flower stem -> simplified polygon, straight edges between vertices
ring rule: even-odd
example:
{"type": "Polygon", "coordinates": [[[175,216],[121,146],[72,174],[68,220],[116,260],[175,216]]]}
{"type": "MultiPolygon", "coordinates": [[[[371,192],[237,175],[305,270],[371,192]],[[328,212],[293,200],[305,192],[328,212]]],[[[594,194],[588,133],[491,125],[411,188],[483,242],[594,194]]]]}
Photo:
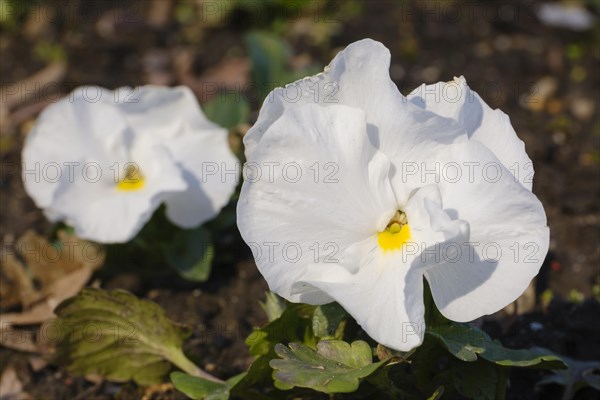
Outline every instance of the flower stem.
{"type": "Polygon", "coordinates": [[[509,375],[509,368],[500,366],[496,366],[497,376],[496,394],[495,399],[498,400],[504,400],[506,397],[506,393],[507,383],[509,375]]]}
{"type": "Polygon", "coordinates": [[[183,352],[179,351],[179,352],[171,354],[168,358],[172,363],[185,372],[190,375],[205,379],[213,382],[220,383],[225,382],[218,378],[208,373],[200,368],[187,358],[183,352]]]}

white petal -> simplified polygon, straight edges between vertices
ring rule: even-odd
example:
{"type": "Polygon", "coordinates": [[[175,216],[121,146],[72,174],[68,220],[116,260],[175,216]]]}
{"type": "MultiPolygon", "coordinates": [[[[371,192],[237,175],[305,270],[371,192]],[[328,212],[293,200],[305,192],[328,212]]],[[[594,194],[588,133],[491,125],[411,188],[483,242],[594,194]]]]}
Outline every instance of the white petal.
{"type": "Polygon", "coordinates": [[[533,165],[526,153],[524,144],[517,136],[511,124],[508,116],[499,109],[493,110],[484,102],[478,94],[470,89],[464,77],[460,77],[448,82],[439,82],[433,85],[424,84],[408,95],[408,99],[413,103],[425,109],[455,120],[465,128],[470,138],[485,144],[525,187],[531,190],[533,177],[533,165]]]}
{"type": "Polygon", "coordinates": [[[191,228],[211,219],[227,204],[237,185],[241,171],[241,167],[239,162],[232,152],[228,144],[227,131],[223,129],[214,129],[200,134],[190,134],[170,141],[167,145],[184,172],[184,177],[188,184],[188,189],[184,192],[174,193],[166,199],[168,218],[176,225],[186,228],[191,228]]]}
{"type": "Polygon", "coordinates": [[[411,268],[410,263],[403,257],[401,252],[383,252],[378,247],[376,235],[348,250],[354,257],[346,257],[361,265],[357,273],[350,273],[350,268],[340,264],[327,265],[314,264],[309,267],[306,274],[300,279],[304,283],[313,286],[328,294],[350,313],[361,327],[377,342],[394,349],[402,351],[409,351],[422,343],[424,332],[423,272],[418,268],[411,268]]]}
{"type": "Polygon", "coordinates": [[[454,219],[469,221],[470,237],[469,242],[457,241],[456,245],[461,248],[460,254],[446,257],[434,268],[427,271],[426,276],[430,284],[436,305],[445,316],[456,321],[468,321],[497,311],[510,303],[522,294],[538,271],[548,250],[549,236],[544,209],[535,195],[514,180],[513,176],[488,149],[477,141],[471,141],[450,146],[447,152],[440,155],[439,161],[443,163],[448,160],[461,160],[475,163],[471,171],[465,169],[459,180],[441,180],[440,189],[444,209],[454,219]]]}
{"type": "MultiPolygon", "coordinates": [[[[368,125],[367,131],[374,146],[387,154],[391,158],[401,159],[411,152],[412,147],[426,139],[435,142],[449,143],[458,140],[466,140],[464,129],[452,120],[421,109],[410,102],[400,93],[389,75],[390,52],[380,43],[367,38],[350,45],[336,56],[323,73],[302,79],[283,88],[277,88],[267,97],[262,107],[257,122],[244,137],[247,158],[251,158],[256,145],[270,125],[288,108],[293,108],[305,104],[318,104],[324,108],[338,104],[355,107],[365,111],[368,125]]],[[[409,193],[396,193],[402,197],[399,202],[404,203],[409,193]]]]}
{"type": "Polygon", "coordinates": [[[82,174],[76,173],[76,179],[72,182],[63,181],[56,193],[56,197],[50,209],[50,213],[60,213],[67,223],[73,226],[78,236],[87,239],[103,243],[119,243],[131,240],[141,229],[146,222],[151,218],[152,214],[170,193],[185,190],[187,185],[182,176],[180,170],[176,165],[167,149],[159,146],[155,146],[147,150],[146,159],[137,162],[145,179],[144,186],[138,190],[124,192],[116,189],[116,182],[112,178],[96,180],[92,179],[81,179],[82,174]]]}
{"type": "Polygon", "coordinates": [[[212,131],[219,128],[216,124],[212,123],[202,112],[195,96],[189,88],[182,86],[172,88],[148,85],[134,88],[126,87],[118,88],[108,96],[104,96],[103,100],[119,108],[127,120],[136,135],[150,136],[160,140],[170,139],[191,133],[200,134],[207,130],[212,131]]]}
{"type": "MultiPolygon", "coordinates": [[[[462,219],[452,219],[443,208],[441,194],[438,185],[426,185],[413,192],[404,209],[406,213],[412,236],[411,242],[418,244],[421,252],[426,249],[445,244],[449,241],[457,241],[461,239],[466,240],[469,236],[469,226],[468,222],[462,219]]],[[[422,258],[422,264],[428,269],[428,254],[426,251],[422,258]]]]}
{"type": "MultiPolygon", "coordinates": [[[[251,154],[246,165],[245,180],[238,205],[238,226],[244,239],[254,251],[257,265],[272,290],[291,301],[299,301],[302,293],[292,293],[292,286],[305,271],[308,264],[321,260],[325,264],[334,265],[345,248],[366,238],[383,229],[396,210],[397,204],[388,180],[389,161],[370,144],[367,137],[365,115],[361,110],[343,106],[319,107],[312,104],[287,109],[261,136],[260,144],[251,154]]],[[[332,300],[318,293],[302,296],[302,302],[321,303],[332,300]]]]}
{"type": "Polygon", "coordinates": [[[384,251],[378,246],[377,234],[364,241],[348,247],[337,265],[331,266],[321,263],[311,265],[296,286],[309,285],[326,293],[343,306],[357,321],[373,339],[389,347],[403,351],[407,351],[421,344],[424,332],[423,274],[432,267],[445,255],[453,255],[451,244],[456,241],[464,241],[468,236],[468,222],[461,220],[452,220],[441,207],[441,195],[437,186],[431,185],[422,188],[413,193],[406,208],[407,217],[411,231],[411,238],[399,251],[384,251]]]}
{"type": "Polygon", "coordinates": [[[75,169],[81,167],[88,162],[98,162],[108,166],[112,165],[106,157],[110,153],[113,162],[127,162],[128,143],[132,139],[126,121],[114,107],[102,103],[99,99],[111,92],[99,87],[80,87],[63,99],[45,109],[39,117],[31,132],[27,136],[22,155],[23,165],[23,179],[26,190],[39,208],[46,208],[51,205],[56,191],[62,182],[72,180],[75,169]]]}

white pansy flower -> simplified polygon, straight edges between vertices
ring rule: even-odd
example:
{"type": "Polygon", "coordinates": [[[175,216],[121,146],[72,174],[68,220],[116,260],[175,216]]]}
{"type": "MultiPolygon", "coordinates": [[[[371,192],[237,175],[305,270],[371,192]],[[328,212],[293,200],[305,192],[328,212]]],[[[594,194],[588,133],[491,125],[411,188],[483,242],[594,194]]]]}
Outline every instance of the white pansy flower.
{"type": "Polygon", "coordinates": [[[64,221],[74,227],[79,237],[104,243],[124,242],[133,238],[161,204],[165,202],[168,219],[182,228],[193,228],[214,217],[228,201],[235,188],[237,176],[222,171],[236,171],[236,159],[229,147],[226,130],[209,121],[202,112],[192,92],[186,87],[171,88],[152,86],[133,88],[121,88],[114,91],[94,86],[79,87],[67,97],[46,108],[27,137],[22,156],[24,184],[27,192],[51,221],[64,221]]]}
{"type": "Polygon", "coordinates": [[[258,267],[272,290],[290,301],[317,304],[338,301],[375,340],[394,349],[409,350],[423,342],[424,327],[423,276],[428,280],[436,305],[445,316],[456,321],[469,321],[502,308],[521,295],[538,271],[548,249],[549,236],[544,209],[531,190],[531,164],[505,113],[489,108],[460,78],[450,83],[422,87],[405,98],[389,77],[390,53],[381,43],[362,39],[339,53],[323,73],[274,90],[266,99],[257,122],[244,138],[247,161],[244,183],[238,205],[238,224],[243,237],[252,249],[258,267]]]}

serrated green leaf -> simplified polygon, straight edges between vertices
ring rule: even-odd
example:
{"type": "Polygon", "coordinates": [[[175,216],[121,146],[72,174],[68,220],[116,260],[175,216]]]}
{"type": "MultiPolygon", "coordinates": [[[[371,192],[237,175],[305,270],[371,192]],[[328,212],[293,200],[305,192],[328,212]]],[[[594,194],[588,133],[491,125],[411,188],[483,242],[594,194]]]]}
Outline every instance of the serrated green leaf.
{"type": "Polygon", "coordinates": [[[286,390],[296,386],[309,388],[326,393],[349,393],[357,390],[361,379],[370,375],[387,361],[380,361],[372,364],[372,352],[370,347],[366,342],[356,341],[351,344],[343,341],[332,340],[318,342],[316,351],[306,346],[296,343],[290,343],[289,347],[279,344],[275,347],[275,351],[280,358],[271,360],[270,365],[274,370],[273,376],[275,380],[275,384],[279,389],[286,390]]]}
{"type": "Polygon", "coordinates": [[[167,263],[177,271],[179,275],[188,280],[201,282],[207,280],[210,274],[214,251],[213,245],[209,231],[202,226],[194,229],[183,229],[178,231],[164,248],[164,255],[167,263]]]}
{"type": "Polygon", "coordinates": [[[510,367],[531,367],[543,369],[557,369],[566,368],[565,363],[555,355],[546,353],[540,349],[510,349],[503,347],[499,341],[493,340],[484,332],[477,328],[467,324],[452,323],[448,325],[429,327],[426,333],[435,339],[457,358],[463,361],[475,361],[480,357],[498,365],[510,367]]]}
{"type": "Polygon", "coordinates": [[[536,385],[555,384],[565,386],[565,391],[574,395],[579,390],[586,387],[591,387],[600,392],[600,361],[586,361],[576,360],[566,357],[562,357],[569,369],[553,371],[551,375],[546,376],[536,385]]]}
{"type": "Polygon", "coordinates": [[[315,306],[298,303],[291,303],[286,306],[280,317],[272,321],[260,328],[255,328],[251,334],[246,338],[246,344],[248,345],[250,353],[256,358],[248,371],[248,375],[244,382],[245,386],[266,382],[271,383],[273,378],[271,378],[272,370],[268,362],[276,356],[274,349],[276,344],[282,342],[303,342],[312,345],[316,345],[316,339],[312,333],[311,324],[311,319],[314,312],[315,306]]]}
{"type": "Polygon", "coordinates": [[[225,128],[230,129],[240,124],[247,122],[250,111],[250,105],[240,92],[221,92],[209,101],[203,104],[202,108],[207,117],[212,121],[225,128]]]}
{"type": "Polygon", "coordinates": [[[160,306],[147,300],[141,300],[123,290],[106,291],[92,288],[85,288],[76,296],[66,300],[54,310],[58,317],[56,325],[61,332],[60,340],[57,346],[56,360],[59,364],[66,365],[69,372],[77,375],[99,374],[108,380],[121,382],[131,380],[143,385],[160,382],[162,377],[167,374],[171,367],[171,363],[186,367],[195,368],[182,352],[183,341],[189,335],[189,331],[171,321],[160,306]]]}
{"type": "Polygon", "coordinates": [[[216,382],[193,376],[180,372],[173,372],[170,376],[171,380],[175,387],[175,388],[194,400],[228,400],[230,396],[230,393],[237,384],[246,376],[246,372],[237,375],[224,382],[216,382]]]}

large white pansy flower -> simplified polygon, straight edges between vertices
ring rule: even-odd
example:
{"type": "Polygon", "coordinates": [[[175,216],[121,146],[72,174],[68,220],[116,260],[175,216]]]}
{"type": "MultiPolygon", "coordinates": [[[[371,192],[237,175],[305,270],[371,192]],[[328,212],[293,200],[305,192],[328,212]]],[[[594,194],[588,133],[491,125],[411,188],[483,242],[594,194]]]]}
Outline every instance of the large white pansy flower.
{"type": "Polygon", "coordinates": [[[422,343],[424,331],[423,276],[428,280],[436,305],[445,316],[456,321],[468,321],[503,308],[521,294],[538,271],[548,248],[549,236],[544,209],[531,190],[531,164],[505,113],[489,108],[460,78],[451,83],[422,87],[404,98],[389,77],[390,53],[381,43],[362,39],[339,53],[323,73],[274,90],[266,99],[257,122],[244,138],[248,163],[238,209],[238,225],[271,289],[290,301],[320,304],[338,301],[376,341],[395,349],[408,350],[422,343]]]}
{"type": "Polygon", "coordinates": [[[121,88],[114,91],[94,86],[78,88],[67,97],[46,108],[27,137],[22,156],[24,184],[27,192],[52,221],[63,221],[73,226],[80,237],[104,243],[124,242],[133,238],[150,218],[160,204],[165,203],[168,218],[176,225],[186,228],[194,227],[214,217],[227,202],[235,188],[237,177],[229,171],[235,171],[237,162],[229,147],[226,130],[209,121],[202,112],[192,92],[186,87],[171,88],[152,86],[133,88],[121,88]]]}

